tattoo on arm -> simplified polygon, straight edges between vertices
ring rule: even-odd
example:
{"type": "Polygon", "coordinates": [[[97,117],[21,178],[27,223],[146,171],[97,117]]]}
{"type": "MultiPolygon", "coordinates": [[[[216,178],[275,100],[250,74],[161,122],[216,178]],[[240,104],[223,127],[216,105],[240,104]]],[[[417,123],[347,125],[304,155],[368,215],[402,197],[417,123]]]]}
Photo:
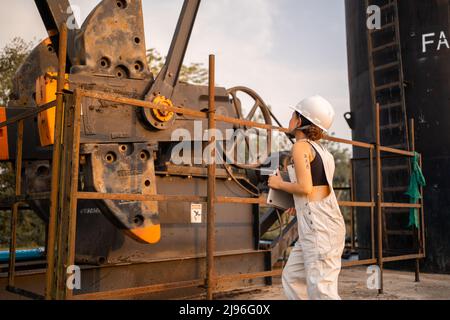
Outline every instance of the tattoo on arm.
{"type": "Polygon", "coordinates": [[[304,155],[306,167],[309,171],[310,167],[310,163],[309,158],[307,154],[304,155]]]}

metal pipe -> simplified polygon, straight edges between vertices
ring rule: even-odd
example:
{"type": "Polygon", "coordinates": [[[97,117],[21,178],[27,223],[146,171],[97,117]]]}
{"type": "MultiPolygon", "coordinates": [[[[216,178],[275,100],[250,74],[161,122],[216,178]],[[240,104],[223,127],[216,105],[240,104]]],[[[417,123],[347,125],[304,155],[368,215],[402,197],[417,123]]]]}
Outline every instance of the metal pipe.
{"type": "MultiPolygon", "coordinates": [[[[350,211],[351,209],[350,215],[351,213],[351,251],[354,252],[356,247],[355,234],[355,208],[351,206],[350,211]]],[[[350,193],[351,201],[354,202],[355,200],[355,187],[354,183],[355,181],[354,168],[353,161],[350,161],[351,172],[350,175],[350,187],[351,185],[350,193]]]]}
{"type": "Polygon", "coordinates": [[[30,291],[14,287],[7,287],[6,290],[11,293],[16,294],[29,299],[36,300],[44,300],[44,296],[40,295],[30,291]]]}
{"type": "Polygon", "coordinates": [[[164,112],[172,112],[194,117],[201,119],[207,119],[208,117],[207,112],[196,111],[192,109],[188,108],[164,106],[141,100],[134,99],[114,94],[96,91],[80,89],[79,92],[82,97],[86,97],[99,100],[113,102],[124,105],[129,105],[131,106],[157,110],[164,112]]]}
{"type": "Polygon", "coordinates": [[[57,89],[57,100],[55,120],[55,127],[53,153],[52,170],[51,193],[50,201],[51,203],[50,208],[48,232],[47,251],[46,291],[45,293],[46,299],[50,299],[54,298],[53,291],[55,249],[56,227],[57,220],[59,183],[61,144],[61,138],[62,134],[64,99],[63,92],[65,84],[66,61],[67,53],[67,27],[65,23],[62,23],[60,28],[59,51],[59,63],[57,89]]]}
{"type": "Polygon", "coordinates": [[[375,119],[376,143],[376,156],[377,178],[377,223],[378,245],[378,266],[380,269],[380,284],[379,293],[382,294],[383,292],[383,228],[382,230],[383,223],[382,192],[383,192],[382,183],[382,176],[381,149],[380,120],[380,106],[377,102],[376,106],[375,119]]]}
{"type": "MultiPolygon", "coordinates": [[[[207,202],[207,197],[199,196],[168,195],[152,195],[130,194],[112,194],[89,192],[78,192],[76,196],[80,200],[117,200],[140,201],[167,201],[190,202],[207,202]]],[[[216,196],[215,199],[215,203],[255,204],[264,205],[268,204],[266,198],[252,198],[230,197],[216,196]]],[[[364,207],[368,208],[377,206],[375,202],[361,202],[339,201],[339,205],[342,207],[364,207]]],[[[398,204],[388,203],[384,205],[391,207],[417,207],[417,205],[409,204],[398,204]]]]}
{"type": "MultiPolygon", "coordinates": [[[[14,287],[15,283],[15,271],[16,255],[17,233],[18,214],[19,210],[20,203],[16,202],[13,204],[11,218],[10,243],[9,260],[8,283],[8,287],[14,287]]],[[[15,196],[17,197],[21,195],[22,172],[23,141],[24,121],[22,120],[18,122],[17,136],[16,155],[15,182],[15,196]]]]}
{"type": "Polygon", "coordinates": [[[418,204],[404,203],[388,203],[382,202],[381,207],[384,208],[418,208],[422,207],[418,204]]]}
{"type": "Polygon", "coordinates": [[[361,202],[343,201],[338,201],[340,207],[359,207],[364,208],[364,207],[368,208],[377,206],[375,202],[361,202]]]}
{"type": "Polygon", "coordinates": [[[353,147],[358,147],[368,149],[374,149],[374,146],[371,144],[366,143],[357,141],[353,141],[339,138],[327,136],[325,136],[324,139],[333,142],[340,143],[355,146],[353,147]]]}
{"type": "Polygon", "coordinates": [[[47,110],[52,108],[56,106],[56,101],[52,101],[40,107],[33,108],[30,110],[25,111],[17,116],[11,118],[6,121],[0,123],[0,129],[2,128],[18,122],[22,120],[36,116],[41,113],[47,110]]]}
{"type": "MultiPolygon", "coordinates": [[[[15,251],[16,261],[26,261],[39,259],[44,257],[45,255],[45,248],[36,248],[38,249],[21,250],[17,250],[15,251]]],[[[4,251],[0,251],[0,261],[1,263],[6,262],[8,262],[10,257],[10,253],[8,249],[4,251]]]]}
{"type": "MultiPolygon", "coordinates": [[[[75,102],[73,118],[73,128],[70,133],[73,139],[72,145],[71,172],[71,181],[69,193],[69,215],[68,228],[69,232],[68,239],[68,260],[67,264],[70,266],[75,264],[75,253],[77,218],[77,205],[78,201],[77,197],[79,177],[80,149],[80,136],[81,114],[81,105],[82,101],[79,93],[76,89],[75,94],[75,102]]],[[[67,294],[67,298],[70,298],[73,294],[73,290],[68,287],[67,294]]]]}
{"type": "MultiPolygon", "coordinates": [[[[382,160],[387,160],[400,159],[405,157],[405,155],[389,155],[391,156],[382,155],[382,160]]],[[[367,158],[353,158],[354,161],[367,161],[369,160],[368,156],[367,158]]]]}
{"type": "MultiPolygon", "coordinates": [[[[371,239],[371,255],[372,259],[376,259],[375,237],[375,207],[371,207],[370,210],[370,217],[371,239]]],[[[369,176],[370,182],[369,180],[371,202],[375,203],[374,184],[374,166],[373,151],[371,148],[369,151],[370,157],[369,161],[370,171],[369,176]]]]}
{"type": "Polygon", "coordinates": [[[193,280],[189,281],[185,281],[172,283],[160,284],[145,287],[122,289],[111,291],[94,293],[75,295],[72,298],[72,300],[94,300],[109,299],[131,297],[146,294],[154,293],[171,290],[187,288],[198,287],[202,286],[204,284],[204,280],[193,280]]]}
{"type": "Polygon", "coordinates": [[[197,196],[188,196],[166,195],[153,195],[131,194],[110,194],[90,192],[77,192],[76,196],[78,200],[117,200],[140,201],[163,201],[186,202],[207,202],[207,197],[197,196]]]}
{"type": "Polygon", "coordinates": [[[215,111],[216,113],[215,104],[215,56],[210,54],[209,61],[209,113],[208,125],[209,131],[209,144],[211,147],[210,163],[208,165],[207,204],[207,250],[206,277],[207,299],[212,301],[215,287],[215,275],[214,254],[216,245],[215,230],[215,209],[216,187],[216,141],[215,132],[216,128],[215,111]]]}
{"type": "MultiPolygon", "coordinates": [[[[414,152],[416,151],[415,138],[415,122],[413,118],[412,118],[409,125],[410,129],[410,135],[411,135],[410,139],[411,151],[414,152]]],[[[415,282],[420,282],[420,260],[416,258],[415,265],[415,282]]],[[[421,252],[421,242],[422,242],[420,229],[421,230],[419,225],[419,229],[415,230],[415,231],[417,238],[418,243],[417,244],[418,250],[420,254],[421,252]]],[[[422,205],[419,206],[422,207],[422,205]]]]}
{"type": "Polygon", "coordinates": [[[257,128],[271,131],[269,130],[284,132],[284,133],[288,132],[288,129],[276,127],[277,126],[263,124],[259,123],[256,123],[250,120],[245,120],[233,118],[217,114],[215,116],[215,120],[221,122],[233,124],[243,126],[257,128]]]}
{"type": "MultiPolygon", "coordinates": [[[[78,192],[76,197],[80,200],[117,200],[140,201],[167,201],[190,202],[207,202],[207,197],[197,196],[169,195],[151,195],[129,194],[111,194],[91,192],[78,192]]],[[[215,196],[215,202],[218,203],[253,204],[266,205],[266,198],[249,198],[233,197],[215,196]]],[[[344,201],[338,201],[340,207],[351,207],[372,208],[377,206],[376,202],[366,202],[344,201]]],[[[393,203],[381,203],[382,208],[388,207],[391,208],[420,208],[420,205],[415,204],[393,203]]]]}
{"type": "Polygon", "coordinates": [[[387,257],[383,258],[383,262],[395,262],[412,260],[423,259],[425,256],[422,254],[412,254],[410,255],[397,256],[391,257],[387,257]]]}
{"type": "Polygon", "coordinates": [[[405,156],[412,157],[414,156],[414,153],[411,152],[388,147],[385,147],[380,145],[380,150],[383,152],[385,152],[393,154],[405,156]]]}
{"type": "MultiPolygon", "coordinates": [[[[423,195],[424,195],[423,191],[423,187],[420,187],[420,194],[422,195],[422,199],[420,201],[422,206],[421,211],[421,225],[422,241],[421,246],[422,244],[421,252],[425,257],[426,255],[426,248],[425,229],[425,221],[424,202],[423,195]]],[[[419,164],[422,169],[423,167],[423,161],[421,153],[419,159],[419,164]]]]}
{"type": "Polygon", "coordinates": [[[217,278],[218,283],[219,282],[230,282],[240,280],[245,280],[263,278],[267,278],[280,276],[282,275],[282,271],[283,270],[280,269],[276,270],[261,272],[252,273],[244,274],[238,274],[221,276],[217,278]]]}
{"type": "Polygon", "coordinates": [[[72,141],[67,139],[70,124],[72,120],[70,118],[69,113],[71,106],[67,96],[64,96],[64,106],[62,118],[61,147],[61,154],[59,159],[60,163],[59,173],[60,181],[58,188],[57,215],[56,219],[55,246],[55,259],[54,263],[55,273],[53,284],[54,288],[53,290],[54,294],[53,299],[60,300],[65,300],[66,285],[65,280],[67,272],[67,241],[68,230],[67,225],[68,224],[67,203],[68,198],[66,192],[70,178],[70,172],[67,170],[69,154],[71,150],[70,146],[72,141]]]}
{"type": "Polygon", "coordinates": [[[372,265],[377,263],[377,259],[367,259],[365,260],[360,260],[345,262],[342,263],[342,268],[348,268],[357,266],[361,266],[372,265]]]}

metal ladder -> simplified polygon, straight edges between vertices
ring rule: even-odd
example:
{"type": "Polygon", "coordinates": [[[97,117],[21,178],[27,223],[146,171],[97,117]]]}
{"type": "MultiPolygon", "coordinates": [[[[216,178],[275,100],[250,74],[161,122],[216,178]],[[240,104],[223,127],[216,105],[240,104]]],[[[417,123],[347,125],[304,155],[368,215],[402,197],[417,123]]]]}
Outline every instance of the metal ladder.
{"type": "MultiPolygon", "coordinates": [[[[368,39],[369,67],[371,93],[373,104],[380,103],[381,112],[380,117],[381,142],[383,146],[410,151],[410,141],[405,96],[405,84],[403,70],[398,5],[398,0],[366,0],[367,9],[370,5],[378,5],[381,10],[381,29],[367,29],[368,39]]],[[[408,202],[408,197],[404,195],[408,188],[411,171],[411,165],[408,158],[396,159],[383,159],[383,202],[408,202]]],[[[407,228],[409,213],[409,209],[391,209],[387,208],[383,210],[384,247],[387,253],[396,250],[395,245],[399,243],[399,237],[414,237],[415,233],[407,228]]]]}

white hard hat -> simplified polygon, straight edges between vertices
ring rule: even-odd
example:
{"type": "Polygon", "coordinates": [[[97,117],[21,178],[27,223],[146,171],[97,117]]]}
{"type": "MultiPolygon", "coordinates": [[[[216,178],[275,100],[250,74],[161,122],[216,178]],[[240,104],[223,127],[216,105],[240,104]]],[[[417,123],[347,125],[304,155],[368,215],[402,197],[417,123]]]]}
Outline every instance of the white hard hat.
{"type": "Polygon", "coordinates": [[[292,109],[297,112],[312,123],[318,127],[326,132],[330,129],[334,121],[335,116],[335,112],[333,107],[327,100],[320,96],[316,95],[305,99],[292,109]]]}

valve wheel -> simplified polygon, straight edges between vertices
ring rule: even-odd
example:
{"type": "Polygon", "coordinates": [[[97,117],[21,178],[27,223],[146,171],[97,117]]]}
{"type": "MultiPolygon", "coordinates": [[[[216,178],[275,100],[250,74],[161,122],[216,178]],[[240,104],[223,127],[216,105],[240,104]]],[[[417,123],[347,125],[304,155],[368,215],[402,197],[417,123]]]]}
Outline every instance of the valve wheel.
{"type": "MultiPolygon", "coordinates": [[[[240,120],[251,121],[272,126],[272,119],[270,110],[261,97],[256,92],[249,88],[245,87],[235,87],[228,90],[228,93],[237,115],[240,120]],[[248,114],[244,116],[242,104],[242,100],[237,95],[243,94],[253,101],[253,105],[248,114]],[[261,119],[255,119],[258,110],[261,112],[261,119]]],[[[244,169],[255,169],[261,167],[269,157],[272,151],[272,130],[265,130],[262,132],[267,132],[266,142],[264,147],[267,151],[258,152],[256,159],[256,163],[243,164],[236,160],[238,159],[232,159],[233,166],[244,169]]],[[[250,137],[245,134],[246,150],[246,154],[249,153],[250,147],[250,137]]],[[[238,125],[234,128],[247,130],[252,128],[245,125],[238,125]]],[[[237,141],[234,141],[234,146],[228,150],[237,150],[237,141]]],[[[262,131],[263,129],[254,128],[257,130],[262,131]]],[[[236,157],[236,152],[234,152],[236,157]]],[[[258,148],[260,150],[259,145],[258,148]]]]}

